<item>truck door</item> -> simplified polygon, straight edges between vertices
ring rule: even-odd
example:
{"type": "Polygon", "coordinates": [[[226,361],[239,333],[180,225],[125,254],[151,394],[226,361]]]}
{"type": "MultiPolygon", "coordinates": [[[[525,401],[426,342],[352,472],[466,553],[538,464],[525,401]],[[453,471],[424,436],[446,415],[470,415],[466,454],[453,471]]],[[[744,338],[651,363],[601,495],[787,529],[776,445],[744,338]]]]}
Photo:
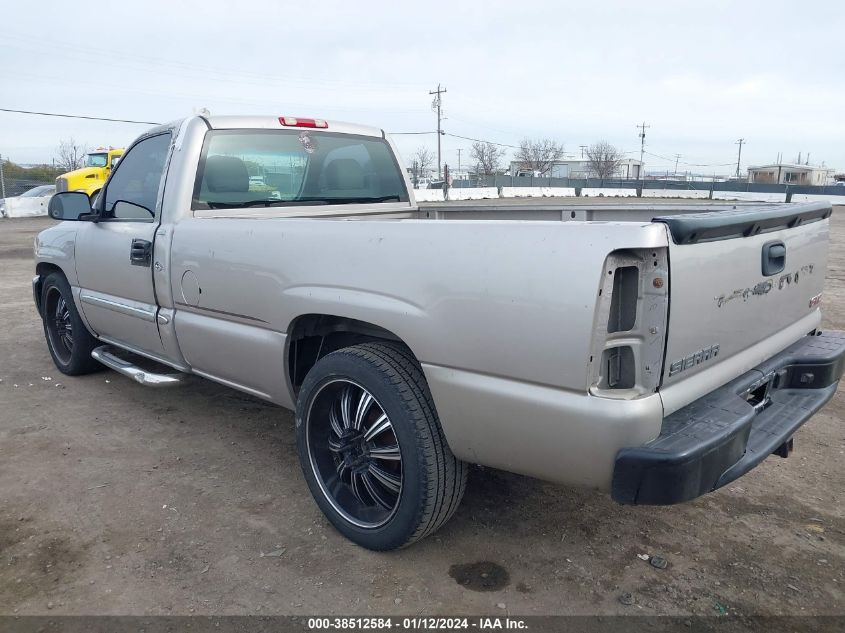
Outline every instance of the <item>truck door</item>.
{"type": "Polygon", "coordinates": [[[160,222],[160,210],[157,205],[164,182],[164,174],[170,147],[170,132],[145,138],[134,145],[124,154],[101,193],[102,200],[97,203],[100,215],[100,221],[81,223],[77,237],[75,258],[79,283],[81,308],[91,328],[103,341],[116,343],[155,357],[165,357],[157,323],[158,309],[153,281],[153,244],[156,230],[160,222]]]}

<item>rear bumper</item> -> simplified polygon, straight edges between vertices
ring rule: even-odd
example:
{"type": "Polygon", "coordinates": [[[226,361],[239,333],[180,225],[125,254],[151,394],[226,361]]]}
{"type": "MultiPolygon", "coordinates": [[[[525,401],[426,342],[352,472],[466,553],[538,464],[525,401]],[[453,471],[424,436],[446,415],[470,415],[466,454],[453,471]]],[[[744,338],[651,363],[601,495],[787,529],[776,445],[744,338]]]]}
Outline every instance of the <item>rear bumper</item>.
{"type": "Polygon", "coordinates": [[[797,429],[833,397],[845,366],[845,332],[831,331],[805,337],[782,352],[731,382],[664,418],[661,433],[656,439],[642,446],[622,449],[617,453],[612,482],[612,497],[620,503],[663,505],[687,501],[725,485],[746,473],[774,452],[786,456],[791,448],[791,438],[797,429]]]}

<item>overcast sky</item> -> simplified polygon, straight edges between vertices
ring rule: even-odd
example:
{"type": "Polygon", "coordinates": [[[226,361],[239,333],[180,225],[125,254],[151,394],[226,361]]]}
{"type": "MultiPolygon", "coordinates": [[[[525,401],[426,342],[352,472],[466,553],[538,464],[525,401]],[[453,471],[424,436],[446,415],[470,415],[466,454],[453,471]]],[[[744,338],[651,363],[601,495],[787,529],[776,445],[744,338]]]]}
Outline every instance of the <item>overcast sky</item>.
{"type": "MultiPolygon", "coordinates": [[[[845,10],[839,1],[591,2],[424,2],[260,2],[252,0],[184,2],[132,1],[96,3],[78,12],[71,3],[45,0],[4,4],[0,49],[0,107],[158,122],[180,118],[203,106],[215,114],[262,114],[311,116],[373,124],[392,132],[421,132],[436,129],[429,91],[443,84],[444,129],[453,134],[516,145],[522,137],[551,137],[565,143],[568,154],[580,155],[579,146],[604,138],[637,158],[639,154],[638,122],[648,122],[646,145],[646,157],[647,169],[674,168],[674,154],[681,154],[679,170],[729,173],[736,160],[736,139],[746,137],[742,166],[773,162],[781,151],[786,162],[810,151],[810,161],[845,170],[845,10]]],[[[88,145],[126,145],[145,126],[0,113],[0,154],[22,164],[51,160],[60,139],[71,137],[88,145]]],[[[443,140],[443,160],[456,167],[460,147],[465,165],[471,141],[448,137],[443,140]]],[[[436,149],[435,134],[396,137],[405,158],[420,144],[436,149]]]]}

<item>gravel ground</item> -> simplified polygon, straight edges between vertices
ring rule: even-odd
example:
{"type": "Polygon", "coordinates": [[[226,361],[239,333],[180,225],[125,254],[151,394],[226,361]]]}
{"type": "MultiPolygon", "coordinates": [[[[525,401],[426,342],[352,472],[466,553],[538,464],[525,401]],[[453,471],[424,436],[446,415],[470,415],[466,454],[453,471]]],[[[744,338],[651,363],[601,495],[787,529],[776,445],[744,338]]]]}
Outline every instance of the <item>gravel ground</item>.
{"type": "MultiPolygon", "coordinates": [[[[451,522],[433,537],[400,552],[376,554],[354,546],[332,529],[313,503],[298,467],[291,413],[199,378],[176,390],[152,391],[108,371],[79,378],[64,377],[52,364],[31,299],[31,242],[48,219],[0,220],[0,490],[0,614],[508,614],[845,614],[845,400],[840,389],[833,402],[797,433],[793,458],[772,458],[729,487],[682,506],[650,508],[617,506],[606,495],[569,489],[489,469],[473,468],[464,502],[451,522]],[[653,567],[643,555],[659,556],[669,562],[665,569],[653,567]]],[[[825,327],[845,328],[845,207],[840,207],[832,220],[832,252],[825,295],[825,327]]]]}

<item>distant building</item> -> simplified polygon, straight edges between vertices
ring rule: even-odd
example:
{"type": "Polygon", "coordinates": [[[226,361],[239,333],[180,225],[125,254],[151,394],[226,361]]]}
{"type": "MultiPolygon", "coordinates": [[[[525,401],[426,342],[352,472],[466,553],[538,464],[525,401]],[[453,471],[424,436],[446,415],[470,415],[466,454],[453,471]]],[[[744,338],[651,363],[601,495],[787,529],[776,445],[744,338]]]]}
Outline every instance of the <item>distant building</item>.
{"type": "Polygon", "coordinates": [[[748,169],[748,182],[766,184],[785,184],[819,186],[828,184],[833,178],[834,170],[829,168],[802,164],[774,164],[750,167],[748,169]]]}
{"type": "MultiPolygon", "coordinates": [[[[599,177],[592,170],[589,159],[563,159],[554,161],[549,172],[537,176],[544,177],[582,179],[599,177]]],[[[614,178],[635,180],[640,178],[643,163],[634,159],[624,159],[611,177],[614,178]]],[[[510,173],[516,175],[522,173],[530,176],[530,170],[524,169],[520,161],[512,161],[510,165],[510,173]]]]}

